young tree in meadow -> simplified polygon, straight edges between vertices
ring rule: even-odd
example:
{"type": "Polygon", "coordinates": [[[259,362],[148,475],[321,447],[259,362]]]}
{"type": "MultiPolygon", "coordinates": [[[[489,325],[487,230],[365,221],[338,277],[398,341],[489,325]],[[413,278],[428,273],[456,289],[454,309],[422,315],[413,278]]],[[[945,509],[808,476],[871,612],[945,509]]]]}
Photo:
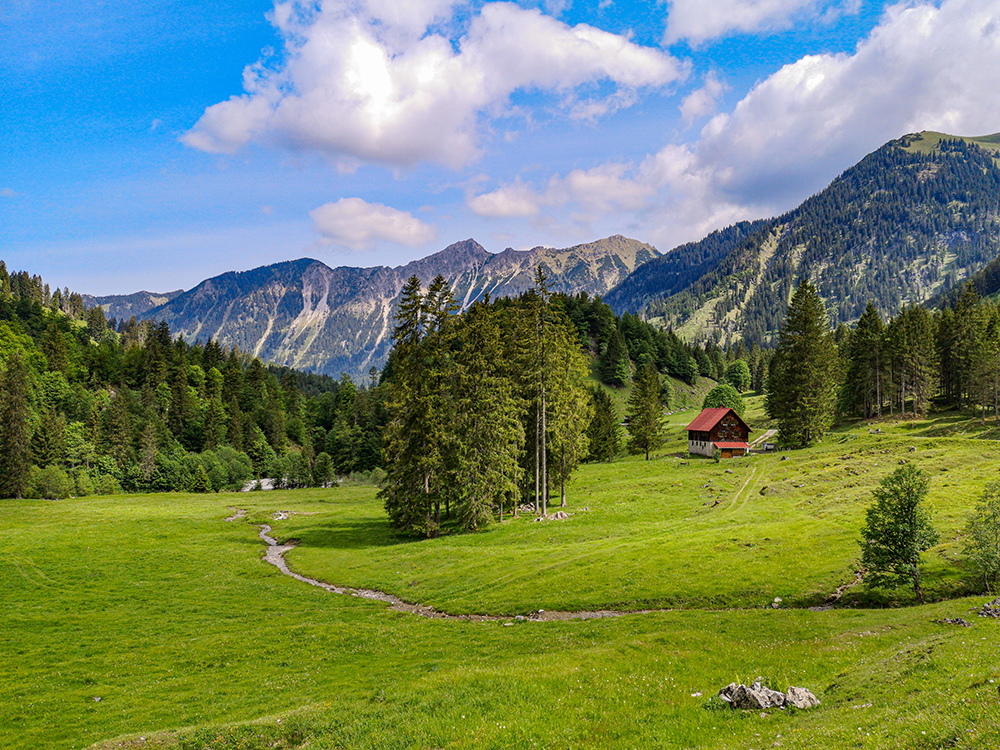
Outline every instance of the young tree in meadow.
{"type": "Polygon", "coordinates": [[[0,497],[21,498],[27,489],[30,467],[30,451],[31,439],[29,423],[29,375],[22,353],[16,350],[7,355],[5,369],[0,372],[0,497]]]}
{"type": "Polygon", "coordinates": [[[589,444],[589,460],[596,461],[610,462],[617,454],[620,448],[620,433],[619,422],[611,396],[603,388],[597,387],[592,390],[592,400],[593,416],[588,430],[589,444]]]}
{"type": "Polygon", "coordinates": [[[659,382],[659,375],[654,365],[648,363],[637,373],[633,383],[633,389],[628,402],[626,420],[630,437],[628,447],[631,453],[645,453],[645,459],[649,460],[650,452],[663,445],[663,433],[660,419],[662,411],[659,398],[660,387],[659,382]]]}
{"type": "Polygon", "coordinates": [[[920,555],[938,541],[938,535],[931,524],[928,512],[922,503],[927,494],[929,482],[925,473],[912,464],[906,464],[885,477],[872,492],[875,502],[866,512],[866,520],[861,532],[862,565],[866,584],[873,587],[897,588],[908,583],[912,584],[918,600],[922,605],[925,600],[920,581],[920,555]]]}
{"type": "Polygon", "coordinates": [[[745,401],[738,391],[732,386],[726,383],[713,387],[706,395],[702,404],[702,409],[711,408],[731,408],[742,417],[745,410],[745,401]]]}
{"type": "Polygon", "coordinates": [[[1000,580],[1000,482],[993,482],[986,486],[979,501],[969,517],[963,534],[965,555],[972,569],[981,576],[986,590],[991,592],[991,585],[1000,580]]]}
{"type": "Polygon", "coordinates": [[[765,404],[769,416],[778,423],[779,439],[785,444],[807,446],[821,439],[833,421],[836,389],[835,375],[836,361],[836,348],[828,325],[825,307],[814,286],[805,280],[793,295],[771,364],[765,404]]]}

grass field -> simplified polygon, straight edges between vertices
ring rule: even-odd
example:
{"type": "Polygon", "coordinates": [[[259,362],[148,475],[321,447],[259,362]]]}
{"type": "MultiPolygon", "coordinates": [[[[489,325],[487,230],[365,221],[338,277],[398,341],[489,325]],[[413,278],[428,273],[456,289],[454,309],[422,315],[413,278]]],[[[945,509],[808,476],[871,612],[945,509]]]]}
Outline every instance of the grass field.
{"type": "Polygon", "coordinates": [[[2,503],[0,578],[3,592],[0,703],[0,748],[220,748],[577,748],[848,748],[995,747],[1000,730],[1000,623],[969,615],[986,597],[953,598],[968,593],[956,538],[965,515],[986,482],[1000,478],[997,444],[976,438],[991,427],[950,415],[922,423],[884,423],[835,433],[814,449],[722,462],[675,457],[690,412],[670,416],[672,441],[652,462],[632,459],[582,468],[571,487],[567,521],[514,520],[481,533],[412,541],[395,537],[370,487],[224,495],[159,495],[2,503]],[[943,541],[927,555],[927,590],[938,602],[916,608],[909,593],[849,590],[836,610],[806,610],[853,577],[857,531],[873,485],[902,461],[913,461],[931,474],[930,504],[943,541]],[[287,558],[294,569],[333,583],[377,588],[451,612],[521,613],[533,610],[662,607],[672,611],[582,621],[463,621],[420,618],[365,599],[334,595],[283,576],[262,560],[256,524],[267,520],[277,538],[301,540],[287,558]],[[732,712],[709,699],[726,683],[760,676],[780,690],[793,683],[816,691],[823,705],[809,712],[732,712]],[[248,518],[227,524],[228,506],[247,508],[248,518]],[[935,623],[945,617],[973,620],[971,629],[935,623]],[[786,600],[779,611],[767,606],[776,595],[786,600]],[[272,520],[278,510],[293,512],[288,520],[272,520]]]}

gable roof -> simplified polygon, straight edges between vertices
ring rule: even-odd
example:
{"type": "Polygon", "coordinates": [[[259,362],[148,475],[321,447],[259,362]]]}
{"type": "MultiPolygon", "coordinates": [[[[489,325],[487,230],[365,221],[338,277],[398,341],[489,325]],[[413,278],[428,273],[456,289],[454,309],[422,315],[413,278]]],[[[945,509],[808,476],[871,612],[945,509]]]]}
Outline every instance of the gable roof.
{"type": "Polygon", "coordinates": [[[731,412],[750,433],[752,430],[734,409],[723,407],[719,408],[706,408],[696,417],[694,421],[687,426],[687,431],[711,431],[722,419],[726,415],[731,412]]]}

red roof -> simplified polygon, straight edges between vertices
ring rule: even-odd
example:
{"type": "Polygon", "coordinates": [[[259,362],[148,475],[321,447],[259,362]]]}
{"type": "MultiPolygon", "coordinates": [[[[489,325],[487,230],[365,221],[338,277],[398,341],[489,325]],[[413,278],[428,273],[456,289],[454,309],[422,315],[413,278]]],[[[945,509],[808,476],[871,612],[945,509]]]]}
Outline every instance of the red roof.
{"type": "Polygon", "coordinates": [[[706,432],[710,431],[721,421],[724,416],[730,412],[751,432],[752,431],[733,409],[724,407],[718,408],[705,408],[686,429],[689,431],[702,431],[706,432]]]}
{"type": "Polygon", "coordinates": [[[749,450],[749,444],[745,442],[721,442],[713,442],[714,446],[720,449],[740,449],[749,450]]]}

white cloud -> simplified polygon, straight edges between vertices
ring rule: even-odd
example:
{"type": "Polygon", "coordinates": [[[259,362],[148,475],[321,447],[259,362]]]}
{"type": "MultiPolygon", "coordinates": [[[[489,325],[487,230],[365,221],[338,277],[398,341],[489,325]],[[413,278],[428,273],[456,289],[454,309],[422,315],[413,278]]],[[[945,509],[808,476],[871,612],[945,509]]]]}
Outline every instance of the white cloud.
{"type": "Polygon", "coordinates": [[[5,187],[0,190],[0,197],[11,198],[18,197],[19,193],[9,187],[5,187]]]}
{"type": "Polygon", "coordinates": [[[696,148],[696,166],[719,189],[738,201],[761,200],[781,208],[824,186],[835,175],[881,144],[906,133],[927,129],[962,135],[975,135],[1000,131],[1000,0],[946,0],[940,5],[903,3],[890,7],[873,33],[851,54],[808,56],[786,66],[753,88],[731,113],[716,115],[704,128],[696,148]]]}
{"type": "Polygon", "coordinates": [[[717,108],[718,99],[727,88],[714,73],[708,73],[703,87],[694,91],[683,100],[680,106],[680,112],[685,122],[689,124],[695,120],[708,115],[714,114],[717,108]]]}
{"type": "Polygon", "coordinates": [[[378,203],[369,203],[359,198],[344,198],[335,202],[322,205],[309,213],[314,222],[315,228],[322,236],[321,244],[344,246],[355,251],[370,250],[381,240],[417,248],[437,239],[437,229],[407,213],[378,203]]]}
{"type": "Polygon", "coordinates": [[[611,163],[554,176],[536,186],[516,181],[468,199],[469,209],[483,217],[527,217],[538,227],[564,220],[568,211],[576,223],[606,221],[622,226],[665,249],[739,220],[777,215],[827,185],[835,176],[889,140],[920,130],[937,130],[960,135],[981,135],[1000,131],[1000,0],[944,0],[940,7],[904,3],[889,8],[876,29],[850,54],[806,56],[757,84],[731,112],[715,115],[705,126],[694,144],[670,144],[636,164],[611,163]]]}
{"type": "Polygon", "coordinates": [[[335,157],[405,166],[428,160],[459,168],[479,155],[479,125],[482,118],[501,115],[514,91],[531,90],[560,94],[575,117],[594,117],[632,103],[631,90],[665,86],[685,75],[686,67],[665,53],[584,24],[571,27],[537,10],[502,2],[488,3],[472,16],[461,34],[445,35],[437,29],[455,20],[450,0],[399,3],[395,0],[326,0],[312,13],[304,0],[288,0],[277,5],[272,18],[286,42],[283,62],[274,68],[260,62],[244,72],[244,94],[209,107],[182,141],[207,152],[232,153],[251,141],[319,151],[335,157]],[[610,81],[614,90],[609,97],[579,105],[571,94],[581,86],[610,81]]]}
{"type": "Polygon", "coordinates": [[[794,19],[801,18],[811,21],[830,21],[845,13],[857,13],[859,6],[859,0],[744,0],[670,0],[664,42],[670,45],[684,38],[696,45],[710,39],[732,33],[760,31],[788,27],[794,19]]]}

